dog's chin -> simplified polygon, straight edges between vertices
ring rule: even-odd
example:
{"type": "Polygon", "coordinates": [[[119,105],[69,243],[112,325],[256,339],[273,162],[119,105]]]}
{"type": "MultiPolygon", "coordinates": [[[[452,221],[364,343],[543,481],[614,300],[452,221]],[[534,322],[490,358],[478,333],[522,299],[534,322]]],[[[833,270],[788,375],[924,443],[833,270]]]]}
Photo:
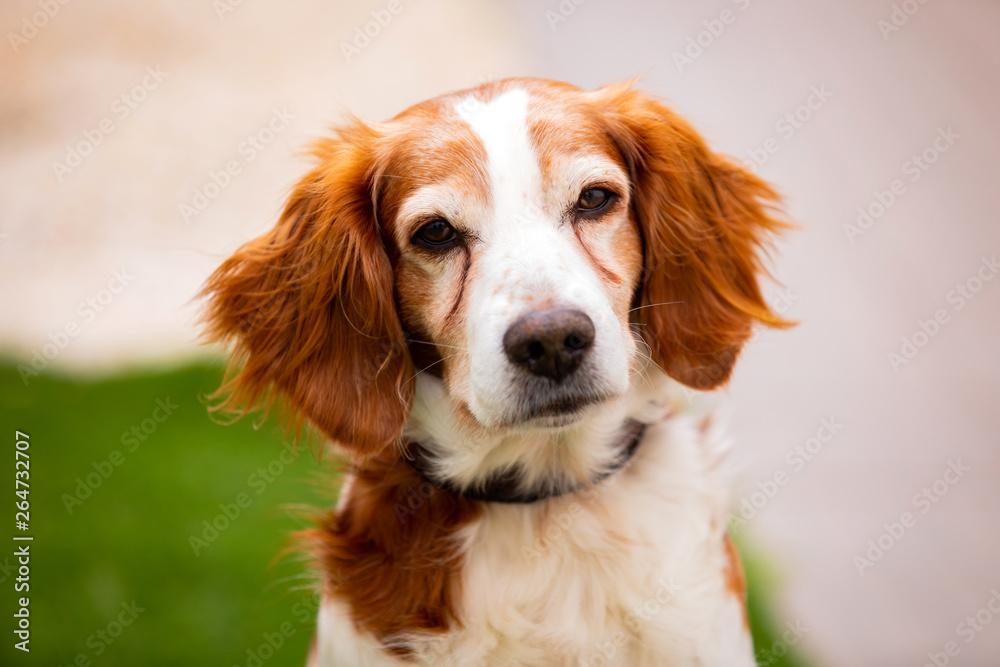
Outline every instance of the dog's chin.
{"type": "Polygon", "coordinates": [[[552,400],[530,403],[517,412],[508,416],[503,421],[503,426],[519,430],[538,430],[559,429],[572,426],[585,419],[586,416],[603,404],[614,399],[613,395],[603,393],[598,395],[577,396],[552,400]]]}
{"type": "Polygon", "coordinates": [[[582,408],[574,411],[529,418],[509,425],[524,430],[546,430],[559,429],[571,426],[582,420],[585,410],[582,408]]]}
{"type": "Polygon", "coordinates": [[[582,374],[571,382],[559,385],[533,378],[518,378],[502,391],[500,400],[482,402],[474,400],[465,403],[468,412],[482,428],[493,431],[527,431],[543,429],[559,429],[572,427],[592,416],[604,406],[619,400],[627,393],[629,386],[627,379],[622,382],[609,381],[607,377],[582,374]]]}

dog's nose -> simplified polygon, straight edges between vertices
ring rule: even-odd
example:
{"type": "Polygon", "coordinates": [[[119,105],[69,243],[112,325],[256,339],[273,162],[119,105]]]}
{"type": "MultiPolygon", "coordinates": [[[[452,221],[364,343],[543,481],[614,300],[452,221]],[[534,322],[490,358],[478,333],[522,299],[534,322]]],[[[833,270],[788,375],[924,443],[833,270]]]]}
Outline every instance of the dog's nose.
{"type": "Polygon", "coordinates": [[[503,341],[504,350],[510,361],[535,375],[561,382],[576,370],[594,341],[595,331],[593,323],[587,315],[579,310],[562,308],[527,313],[515,321],[504,334],[503,341]]]}

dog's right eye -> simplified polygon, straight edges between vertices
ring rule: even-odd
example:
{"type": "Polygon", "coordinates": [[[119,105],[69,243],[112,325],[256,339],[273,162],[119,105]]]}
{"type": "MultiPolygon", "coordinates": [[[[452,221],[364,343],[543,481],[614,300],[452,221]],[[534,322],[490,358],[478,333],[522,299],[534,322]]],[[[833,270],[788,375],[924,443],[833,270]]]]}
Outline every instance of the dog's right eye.
{"type": "Polygon", "coordinates": [[[612,192],[604,188],[598,187],[592,187],[583,191],[580,195],[576,206],[580,212],[595,213],[605,208],[612,200],[614,196],[612,192]]]}
{"type": "Polygon", "coordinates": [[[442,219],[436,219],[427,223],[420,227],[413,237],[412,241],[417,245],[427,248],[434,249],[443,249],[451,246],[459,239],[458,235],[452,226],[446,221],[442,219]]]}

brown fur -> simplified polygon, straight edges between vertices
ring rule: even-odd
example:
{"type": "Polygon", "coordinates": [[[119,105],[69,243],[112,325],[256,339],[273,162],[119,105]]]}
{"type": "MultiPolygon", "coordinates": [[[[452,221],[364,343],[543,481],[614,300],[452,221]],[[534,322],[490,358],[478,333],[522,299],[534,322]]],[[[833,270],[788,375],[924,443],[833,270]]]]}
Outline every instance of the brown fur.
{"type": "Polygon", "coordinates": [[[633,177],[633,207],[644,241],[644,273],[636,319],[647,327],[642,331],[656,361],[673,378],[696,389],[711,389],[726,381],[755,321],[777,328],[792,325],[771,312],[760,291],[757,276],[763,272],[759,252],[770,234],[788,226],[771,215],[780,198],[764,181],[720,155],[712,152],[691,126],[659,102],[625,84],[596,91],[595,96],[608,130],[626,159],[633,177]]]}
{"type": "MultiPolygon", "coordinates": [[[[442,300],[430,278],[399,249],[415,230],[395,227],[402,199],[422,185],[440,183],[489,201],[485,150],[468,127],[448,115],[458,93],[418,105],[385,124],[371,127],[355,122],[315,147],[318,164],[295,188],[275,229],[239,249],[207,280],[207,338],[233,344],[233,353],[216,409],[244,414],[259,404],[284,403],[295,425],[308,421],[352,454],[355,480],[344,505],[303,536],[325,572],[326,594],[347,602],[354,622],[403,657],[408,649],[399,639],[408,632],[443,632],[455,623],[460,563],[455,534],[479,515],[480,505],[440,490],[421,495],[426,484],[401,458],[399,439],[413,397],[414,362],[446,376],[452,348],[461,348],[464,280],[476,267],[468,251],[450,300],[442,300]],[[425,503],[411,508],[415,492],[425,503]]],[[[756,279],[761,270],[757,254],[767,234],[783,227],[769,213],[778,196],[761,180],[712,152],[685,122],[654,100],[624,85],[585,93],[565,84],[528,79],[485,85],[477,94],[484,101],[517,84],[543,101],[533,105],[531,131],[544,171],[555,169],[566,146],[603,151],[632,175],[631,209],[636,227],[618,235],[610,248],[590,246],[585,231],[576,235],[589,258],[607,280],[623,279],[601,263],[614,256],[643,277],[633,304],[615,304],[621,313],[633,305],[654,358],[672,377],[695,388],[711,388],[725,381],[754,321],[786,327],[765,305],[756,279]]],[[[727,586],[742,595],[744,588],[738,558],[727,538],[727,586]]],[[[474,432],[476,419],[460,404],[458,417],[474,432]]]]}
{"type": "Polygon", "coordinates": [[[361,456],[376,453],[400,434],[411,402],[413,372],[393,298],[393,272],[375,222],[371,204],[372,194],[366,176],[372,132],[360,124],[343,130],[338,138],[320,142],[314,152],[321,162],[297,185],[277,225],[268,233],[242,247],[219,267],[206,283],[208,338],[235,344],[227,379],[217,395],[225,398],[215,409],[233,410],[242,415],[260,401],[269,406],[282,395],[295,423],[308,419],[328,437],[361,456]]]}
{"type": "MultiPolygon", "coordinates": [[[[397,311],[398,254],[391,228],[381,228],[373,201],[380,196],[385,212],[416,183],[393,171],[408,161],[399,156],[394,167],[377,162],[380,151],[385,159],[407,141],[395,136],[390,142],[379,130],[357,123],[318,144],[314,152],[320,163],[296,186],[275,229],[242,247],[220,266],[205,285],[207,338],[234,344],[226,381],[215,396],[222,399],[214,409],[244,414],[258,404],[284,403],[295,425],[308,420],[353,455],[355,480],[346,506],[326,516],[318,528],[299,535],[324,571],[326,592],[348,602],[355,624],[382,640],[398,656],[408,652],[397,637],[411,631],[444,632],[454,620],[457,568],[453,534],[478,514],[476,503],[436,489],[424,499],[427,483],[400,459],[402,448],[396,446],[412,397],[413,366],[397,311]],[[414,497],[425,503],[405,516],[414,497]],[[374,185],[381,177],[391,184],[378,192],[374,185]]],[[[420,294],[407,293],[410,313],[420,313],[420,294]]],[[[442,179],[449,165],[437,163],[442,179]]]]}
{"type": "Polygon", "coordinates": [[[746,597],[747,593],[745,577],[739,554],[730,536],[726,534],[724,538],[724,546],[727,560],[724,574],[726,587],[740,602],[743,613],[744,624],[749,630],[749,619],[746,606],[746,597]]]}
{"type": "Polygon", "coordinates": [[[477,517],[481,509],[478,503],[430,486],[412,467],[394,457],[378,457],[357,470],[346,505],[340,511],[330,513],[319,528],[303,534],[309,549],[322,565],[328,593],[348,603],[355,623],[362,629],[373,634],[395,654],[405,657],[408,653],[403,635],[412,632],[445,632],[455,623],[455,601],[460,594],[458,578],[459,569],[456,532],[477,517]]]}

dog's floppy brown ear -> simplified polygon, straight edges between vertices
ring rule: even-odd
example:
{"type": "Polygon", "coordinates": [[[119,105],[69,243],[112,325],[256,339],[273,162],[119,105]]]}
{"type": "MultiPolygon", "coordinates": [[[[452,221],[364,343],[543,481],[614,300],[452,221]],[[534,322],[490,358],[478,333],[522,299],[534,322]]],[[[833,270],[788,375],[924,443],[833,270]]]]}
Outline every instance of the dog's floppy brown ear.
{"type": "Polygon", "coordinates": [[[378,230],[368,178],[374,131],[358,123],[319,143],[314,152],[320,163],[296,186],[276,227],[242,247],[218,268],[205,284],[207,338],[234,344],[227,380],[216,394],[223,399],[216,408],[242,415],[261,402],[267,407],[282,397],[297,428],[305,417],[324,434],[362,456],[374,453],[401,434],[412,398],[412,366],[394,304],[392,269],[378,230]]]}
{"type": "Polygon", "coordinates": [[[726,158],[711,151],[691,126],[655,99],[624,85],[599,90],[595,93],[608,129],[632,172],[634,213],[644,242],[644,272],[635,313],[654,360],[673,378],[696,389],[710,389],[726,382],[755,321],[778,328],[792,325],[772,312],[762,297],[757,277],[762,273],[761,250],[769,234],[790,226],[771,216],[780,198],[764,181],[726,158]]]}

